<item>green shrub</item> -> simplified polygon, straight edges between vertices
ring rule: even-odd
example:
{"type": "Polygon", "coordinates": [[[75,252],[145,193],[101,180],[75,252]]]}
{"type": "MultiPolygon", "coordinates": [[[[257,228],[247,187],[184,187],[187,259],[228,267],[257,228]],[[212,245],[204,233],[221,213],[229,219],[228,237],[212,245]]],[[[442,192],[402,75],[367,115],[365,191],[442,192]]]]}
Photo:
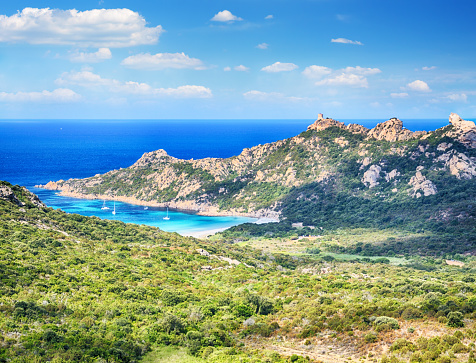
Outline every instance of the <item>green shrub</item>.
{"type": "Polygon", "coordinates": [[[447,317],[448,318],[447,325],[451,327],[464,327],[463,316],[464,315],[460,312],[456,311],[454,312],[450,312],[447,317]]]}
{"type": "Polygon", "coordinates": [[[380,326],[388,326],[389,328],[394,330],[399,329],[399,324],[397,320],[393,318],[385,316],[380,316],[375,319],[373,323],[376,328],[377,328],[380,326]]]}
{"type": "Polygon", "coordinates": [[[377,341],[378,339],[376,334],[371,332],[369,333],[367,333],[364,337],[365,342],[368,343],[373,343],[377,341]]]}

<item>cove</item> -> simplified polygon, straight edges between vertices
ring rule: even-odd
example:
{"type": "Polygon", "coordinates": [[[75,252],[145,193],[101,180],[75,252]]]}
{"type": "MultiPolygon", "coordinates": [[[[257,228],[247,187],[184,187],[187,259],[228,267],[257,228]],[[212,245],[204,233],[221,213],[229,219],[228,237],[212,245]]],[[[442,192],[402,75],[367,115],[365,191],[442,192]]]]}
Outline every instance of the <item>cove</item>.
{"type": "Polygon", "coordinates": [[[106,200],[106,204],[109,210],[100,210],[103,205],[103,200],[91,200],[60,196],[57,191],[48,190],[36,188],[29,188],[29,190],[38,195],[41,201],[54,209],[60,209],[68,213],[74,213],[86,216],[94,216],[104,219],[121,221],[127,223],[142,224],[157,227],[164,231],[171,232],[176,232],[185,236],[192,236],[196,237],[205,236],[236,225],[244,223],[252,223],[258,220],[256,218],[228,216],[217,217],[199,215],[191,213],[169,210],[168,214],[171,219],[167,220],[162,219],[166,216],[166,211],[162,208],[140,206],[117,201],[115,203],[116,215],[112,214],[114,202],[106,200]]]}

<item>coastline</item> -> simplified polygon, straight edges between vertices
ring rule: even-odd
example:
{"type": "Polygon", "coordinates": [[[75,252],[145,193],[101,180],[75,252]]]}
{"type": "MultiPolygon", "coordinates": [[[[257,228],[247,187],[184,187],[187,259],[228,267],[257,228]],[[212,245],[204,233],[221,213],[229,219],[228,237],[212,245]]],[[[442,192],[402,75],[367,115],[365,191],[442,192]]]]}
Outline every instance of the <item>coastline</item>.
{"type": "MultiPolygon", "coordinates": [[[[181,211],[187,213],[193,213],[199,215],[215,217],[221,217],[230,216],[256,218],[255,224],[259,224],[275,222],[279,222],[279,215],[276,211],[260,210],[246,213],[234,211],[220,211],[217,207],[207,204],[198,204],[190,201],[161,203],[157,202],[140,200],[134,197],[118,196],[116,198],[112,198],[108,195],[92,195],[63,190],[51,187],[47,187],[49,183],[45,185],[35,185],[35,188],[58,191],[58,195],[68,197],[91,200],[98,200],[117,201],[135,205],[151,207],[168,208],[172,210],[181,211]]],[[[202,234],[207,232],[196,232],[202,234]]]]}

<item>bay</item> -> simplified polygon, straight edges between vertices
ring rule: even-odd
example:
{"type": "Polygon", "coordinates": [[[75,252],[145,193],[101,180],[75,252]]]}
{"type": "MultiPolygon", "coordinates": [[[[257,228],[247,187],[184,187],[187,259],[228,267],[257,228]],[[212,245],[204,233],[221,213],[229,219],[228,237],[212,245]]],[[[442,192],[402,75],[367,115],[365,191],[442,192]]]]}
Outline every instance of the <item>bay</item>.
{"type": "MultiPolygon", "coordinates": [[[[1,120],[0,125],[0,180],[25,186],[39,195],[48,206],[83,215],[95,215],[101,218],[122,220],[127,223],[147,224],[183,234],[199,234],[205,231],[225,228],[255,219],[236,217],[206,217],[172,210],[173,216],[167,224],[163,219],[163,210],[138,206],[116,202],[116,208],[122,211],[116,215],[101,213],[102,201],[83,200],[58,196],[56,192],[34,189],[35,185],[63,179],[87,177],[132,165],[144,153],[163,148],[169,155],[182,159],[198,159],[208,157],[225,158],[237,155],[244,149],[294,136],[304,131],[314,120],[1,120]]],[[[449,121],[442,119],[425,120],[404,120],[404,126],[411,130],[432,130],[447,125],[449,121]]],[[[339,120],[348,123],[358,123],[370,128],[383,120],[339,120]]]]}

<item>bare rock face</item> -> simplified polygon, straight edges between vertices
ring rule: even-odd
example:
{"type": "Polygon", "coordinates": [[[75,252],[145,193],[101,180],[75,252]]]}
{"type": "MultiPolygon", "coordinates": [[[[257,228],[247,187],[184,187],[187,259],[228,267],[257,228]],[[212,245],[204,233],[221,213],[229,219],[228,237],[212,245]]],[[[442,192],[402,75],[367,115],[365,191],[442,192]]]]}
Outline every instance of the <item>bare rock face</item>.
{"type": "Polygon", "coordinates": [[[335,126],[344,129],[346,128],[345,124],[342,122],[337,121],[333,119],[329,118],[323,119],[325,118],[318,118],[314,123],[310,125],[307,129],[310,130],[320,131],[330,127],[335,126]]]}
{"type": "Polygon", "coordinates": [[[380,179],[380,173],[382,169],[379,165],[372,165],[364,174],[362,180],[362,181],[367,187],[372,188],[378,185],[379,184],[378,179],[380,179]]]}
{"type": "Polygon", "coordinates": [[[385,178],[387,182],[388,182],[395,179],[397,177],[401,175],[400,172],[397,171],[397,169],[393,169],[393,170],[387,173],[386,172],[385,178]]]}
{"type": "Polygon", "coordinates": [[[453,126],[453,130],[450,131],[445,135],[455,138],[464,145],[469,148],[476,148],[476,126],[474,122],[470,121],[463,120],[459,115],[455,113],[451,113],[449,119],[450,124],[453,126]]]}
{"type": "Polygon", "coordinates": [[[449,117],[449,121],[454,127],[463,131],[463,132],[467,132],[476,129],[476,126],[474,122],[470,121],[463,120],[459,115],[455,113],[451,113],[449,117]]]}
{"type": "MultiPolygon", "coordinates": [[[[0,199],[6,200],[19,206],[25,206],[25,203],[19,200],[11,187],[4,185],[0,185],[0,199]]],[[[34,205],[39,208],[46,208],[46,205],[39,200],[39,198],[24,187],[22,187],[22,194],[27,196],[30,202],[34,205]]]]}
{"type": "Polygon", "coordinates": [[[458,153],[456,150],[452,150],[444,154],[443,154],[436,159],[436,161],[440,161],[445,163],[445,167],[449,170],[451,174],[455,176],[459,179],[471,179],[476,176],[476,158],[471,158],[462,153],[458,153]]]}
{"type": "Polygon", "coordinates": [[[24,204],[17,198],[12,189],[8,186],[4,185],[0,185],[0,199],[2,199],[13,203],[19,206],[23,206],[24,204]]]}
{"type": "Polygon", "coordinates": [[[347,125],[346,129],[355,134],[361,134],[366,135],[369,131],[369,129],[361,125],[357,124],[351,124],[347,125]]]}
{"type": "Polygon", "coordinates": [[[384,140],[393,142],[396,141],[402,141],[421,136],[427,133],[423,131],[413,132],[407,129],[403,129],[403,122],[397,118],[393,118],[389,120],[378,124],[372,129],[368,133],[368,137],[374,138],[378,140],[384,140]]]}
{"type": "Polygon", "coordinates": [[[420,192],[423,192],[423,195],[426,196],[437,194],[437,189],[435,185],[429,180],[424,176],[422,174],[420,170],[418,170],[415,175],[410,179],[409,184],[413,187],[410,196],[418,198],[422,196],[420,192]]]}

